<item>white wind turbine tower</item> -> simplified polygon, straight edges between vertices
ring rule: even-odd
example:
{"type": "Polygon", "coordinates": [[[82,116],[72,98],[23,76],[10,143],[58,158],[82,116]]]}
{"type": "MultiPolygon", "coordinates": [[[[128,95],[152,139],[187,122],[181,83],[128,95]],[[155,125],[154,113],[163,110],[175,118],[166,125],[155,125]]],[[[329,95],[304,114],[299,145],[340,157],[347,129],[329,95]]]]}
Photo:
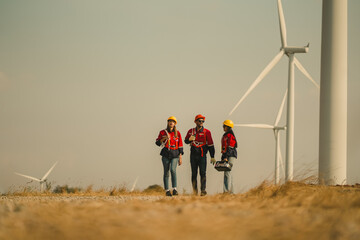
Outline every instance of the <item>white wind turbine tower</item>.
{"type": "Polygon", "coordinates": [[[29,179],[34,180],[40,183],[40,191],[42,192],[44,188],[44,184],[47,180],[48,175],[49,175],[57,163],[57,161],[48,171],[41,179],[36,178],[31,176],[25,175],[18,173],[15,172],[15,174],[22,176],[29,179]]]}
{"type": "Polygon", "coordinates": [[[275,141],[275,184],[279,184],[280,182],[280,163],[282,167],[283,172],[285,170],[284,169],[281,152],[280,143],[280,130],[286,130],[286,126],[279,126],[279,122],[281,118],[286,99],[287,95],[287,90],[286,90],[275,121],[274,125],[264,124],[234,124],[234,126],[247,127],[259,128],[268,129],[272,129],[274,133],[275,141]]]}
{"type": "Polygon", "coordinates": [[[346,184],[347,172],[347,88],[348,74],[347,76],[348,65],[348,0],[328,0],[323,1],[322,16],[321,78],[320,109],[319,156],[319,175],[320,181],[330,185],[341,184],[346,184]]]}
{"type": "Polygon", "coordinates": [[[302,73],[308,78],[319,88],[319,86],[312,78],[302,65],[295,57],[295,53],[307,53],[309,48],[309,43],[307,46],[301,47],[288,46],[287,43],[286,29],[285,20],[282,7],[281,0],[278,0],[278,10],[280,30],[281,42],[281,47],[280,51],[259,75],[246,92],[231,111],[229,115],[231,115],[241,103],[250,93],[263,79],[270,71],[280,60],[284,55],[287,55],[289,59],[288,86],[287,114],[287,128],[286,151],[286,165],[285,180],[288,181],[293,179],[293,164],[294,142],[294,99],[295,101],[294,92],[294,63],[302,73]]]}

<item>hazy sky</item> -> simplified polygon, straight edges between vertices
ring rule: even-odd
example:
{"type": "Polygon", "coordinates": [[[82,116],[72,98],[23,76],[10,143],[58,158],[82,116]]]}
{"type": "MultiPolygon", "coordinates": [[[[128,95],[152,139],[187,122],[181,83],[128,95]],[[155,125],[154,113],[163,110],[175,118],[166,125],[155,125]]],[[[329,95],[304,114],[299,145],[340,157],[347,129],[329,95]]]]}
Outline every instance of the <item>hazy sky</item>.
{"type": "MultiPolygon", "coordinates": [[[[99,1],[91,0],[52,1],[42,0],[0,0],[0,193],[22,186],[39,186],[13,173],[17,172],[41,178],[55,161],[59,162],[49,177],[53,185],[59,185],[107,187],[125,185],[129,187],[139,175],[138,188],[142,189],[152,184],[162,184],[162,166],[159,154],[160,150],[154,143],[159,131],[165,127],[167,116],[174,115],[178,118],[178,128],[183,136],[193,125],[194,116],[199,113],[206,115],[205,127],[212,131],[216,150],[216,158],[220,160],[220,141],[222,134],[222,124],[230,111],[261,71],[280,49],[280,38],[276,0],[243,1],[187,0],[180,1],[158,0],[99,1]]],[[[295,176],[310,173],[317,174],[319,123],[319,91],[296,69],[295,169],[295,176]]],[[[357,125],[360,121],[359,95],[360,59],[360,0],[349,0],[348,73],[348,183],[360,182],[360,131],[357,125]]],[[[234,128],[239,144],[238,157],[233,170],[236,192],[242,192],[266,179],[271,179],[274,171],[274,138],[271,130],[234,128]]],[[[322,0],[283,0],[289,45],[303,46],[310,42],[310,52],[296,56],[316,81],[320,83],[320,61],[322,0]]],[[[230,118],[237,123],[273,123],[287,84],[287,58],[283,58],[280,62],[230,118]]],[[[190,178],[189,147],[185,146],[184,164],[178,168],[178,189],[190,192],[191,187],[190,178]]],[[[223,175],[208,164],[208,189],[209,193],[222,192],[223,175]]],[[[282,133],[282,148],[284,156],[286,134],[282,133]]],[[[280,122],[285,123],[285,114],[280,122]]]]}

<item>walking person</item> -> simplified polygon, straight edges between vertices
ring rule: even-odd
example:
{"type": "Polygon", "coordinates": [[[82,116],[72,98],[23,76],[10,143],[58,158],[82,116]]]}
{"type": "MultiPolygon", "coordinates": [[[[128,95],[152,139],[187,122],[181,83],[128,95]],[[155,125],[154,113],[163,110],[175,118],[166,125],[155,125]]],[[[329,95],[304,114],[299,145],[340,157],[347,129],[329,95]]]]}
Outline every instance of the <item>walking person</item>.
{"type": "Polygon", "coordinates": [[[185,143],[191,145],[190,157],[191,169],[192,174],[191,178],[193,190],[193,193],[197,195],[198,193],[197,181],[198,169],[200,172],[200,181],[201,185],[200,188],[201,192],[201,196],[205,196],[207,194],[206,189],[206,174],[207,160],[206,155],[209,150],[211,158],[211,162],[213,165],[216,161],[214,157],[215,153],[215,150],[211,133],[208,129],[204,128],[205,116],[200,114],[195,116],[195,121],[196,127],[189,130],[185,138],[185,143]]]}
{"type": "Polygon", "coordinates": [[[176,171],[177,165],[182,165],[183,145],[182,140],[180,132],[176,128],[177,120],[174,116],[170,116],[167,121],[167,126],[165,130],[161,130],[156,141],[156,145],[163,147],[160,153],[162,157],[162,161],[164,170],[163,179],[165,192],[166,196],[178,195],[177,186],[177,178],[176,171]],[[172,192],[170,191],[169,184],[169,171],[171,174],[172,192]]]}
{"type": "MultiPolygon", "coordinates": [[[[222,148],[221,154],[222,152],[221,160],[224,161],[228,162],[232,168],[235,160],[237,157],[237,142],[236,138],[232,129],[234,125],[234,123],[230,120],[225,120],[223,123],[223,128],[225,133],[223,135],[221,142],[222,145],[221,150],[222,148]]],[[[229,193],[233,194],[233,176],[230,171],[224,171],[224,182],[223,189],[224,193],[229,193]]]]}

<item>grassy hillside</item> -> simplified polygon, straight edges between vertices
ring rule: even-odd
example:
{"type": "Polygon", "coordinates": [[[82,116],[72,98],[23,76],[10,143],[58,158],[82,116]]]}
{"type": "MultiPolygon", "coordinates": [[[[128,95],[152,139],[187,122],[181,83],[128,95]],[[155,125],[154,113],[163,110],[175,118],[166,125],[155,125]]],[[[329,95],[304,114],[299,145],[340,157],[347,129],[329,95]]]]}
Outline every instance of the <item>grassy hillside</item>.
{"type": "Polygon", "coordinates": [[[103,192],[90,191],[80,194],[57,194],[51,193],[38,195],[34,193],[30,195],[8,194],[0,198],[0,239],[144,239],[300,239],[360,239],[360,186],[325,186],[306,184],[299,182],[292,182],[279,186],[274,186],[265,182],[243,194],[230,195],[220,194],[205,197],[181,196],[170,198],[163,197],[163,193],[136,193],[103,191],[103,192]]]}

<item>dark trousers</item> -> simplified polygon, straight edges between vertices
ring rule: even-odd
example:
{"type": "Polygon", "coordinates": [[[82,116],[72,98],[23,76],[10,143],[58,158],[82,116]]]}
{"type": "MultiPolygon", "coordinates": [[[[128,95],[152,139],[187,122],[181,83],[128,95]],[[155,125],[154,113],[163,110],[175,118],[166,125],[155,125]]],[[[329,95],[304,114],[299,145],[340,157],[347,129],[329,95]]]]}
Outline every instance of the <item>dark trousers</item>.
{"type": "Polygon", "coordinates": [[[201,188],[200,186],[201,191],[205,191],[206,187],[206,170],[207,164],[206,155],[202,157],[198,155],[190,155],[190,159],[192,175],[191,179],[192,181],[192,185],[194,193],[198,194],[197,182],[198,168],[200,172],[200,176],[201,188]]]}

